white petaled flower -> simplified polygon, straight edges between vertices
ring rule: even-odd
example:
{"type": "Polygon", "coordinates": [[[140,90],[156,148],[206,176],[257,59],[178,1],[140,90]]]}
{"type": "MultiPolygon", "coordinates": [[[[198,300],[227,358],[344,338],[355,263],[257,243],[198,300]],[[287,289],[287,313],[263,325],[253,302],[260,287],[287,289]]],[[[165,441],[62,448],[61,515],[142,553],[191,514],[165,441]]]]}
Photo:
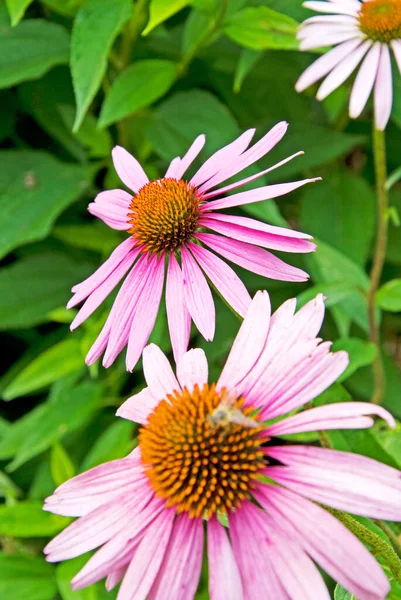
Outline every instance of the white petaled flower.
{"type": "Polygon", "coordinates": [[[324,77],[317,93],[317,99],[321,101],[337,88],[359,67],[353,86],[350,100],[349,113],[352,118],[357,118],[363,110],[373,89],[374,101],[375,122],[377,129],[384,130],[390,118],[393,96],[391,49],[401,73],[401,0],[313,0],[303,3],[305,7],[323,14],[309,18],[301,26],[298,33],[301,50],[310,50],[325,46],[334,46],[331,50],[316,60],[302,75],[296,85],[296,91],[301,92],[324,77]]]}

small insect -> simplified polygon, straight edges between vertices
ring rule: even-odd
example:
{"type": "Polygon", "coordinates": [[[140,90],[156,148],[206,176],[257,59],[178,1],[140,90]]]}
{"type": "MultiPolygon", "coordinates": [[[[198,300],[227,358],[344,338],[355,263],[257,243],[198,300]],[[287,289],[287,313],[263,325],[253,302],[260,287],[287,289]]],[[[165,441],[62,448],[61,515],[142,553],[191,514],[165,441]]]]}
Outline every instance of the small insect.
{"type": "Polygon", "coordinates": [[[232,390],[223,396],[219,404],[207,418],[213,429],[214,428],[225,428],[231,424],[241,425],[247,428],[256,428],[260,425],[253,419],[244,415],[240,410],[234,406],[237,396],[232,390]]]}

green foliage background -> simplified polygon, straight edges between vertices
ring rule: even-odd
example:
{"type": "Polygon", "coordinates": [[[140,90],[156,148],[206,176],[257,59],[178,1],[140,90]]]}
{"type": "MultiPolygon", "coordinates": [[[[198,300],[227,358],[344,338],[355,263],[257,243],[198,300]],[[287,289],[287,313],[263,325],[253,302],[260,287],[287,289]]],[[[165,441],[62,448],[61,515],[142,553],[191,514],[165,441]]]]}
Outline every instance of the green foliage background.
{"type": "MultiPolygon", "coordinates": [[[[0,329],[2,342],[0,428],[0,597],[15,600],[101,600],[115,597],[99,584],[87,590],[72,593],[68,582],[84,561],[81,557],[58,566],[45,564],[41,551],[47,539],[61,530],[70,520],[40,511],[44,498],[70,476],[105,461],[123,456],[135,446],[135,425],[113,417],[117,407],[143,384],[140,363],[132,374],[127,374],[122,356],[111,369],[84,366],[84,357],[104,322],[111,301],[73,334],[68,329],[75,312],[64,310],[71,287],[90,274],[124,236],[88,215],[86,205],[99,190],[120,186],[111,161],[111,148],[118,142],[137,156],[151,179],[161,176],[172,157],[183,154],[198,133],[207,133],[203,159],[250,127],[256,127],[258,138],[280,119],[291,123],[285,140],[257,166],[262,169],[301,149],[306,154],[270,174],[266,182],[282,182],[305,176],[322,176],[324,181],[273,201],[244,206],[241,211],[276,225],[290,225],[314,235],[320,245],[315,255],[289,255],[288,260],[312,274],[310,284],[276,283],[242,271],[241,276],[252,294],[261,288],[269,291],[274,306],[295,295],[301,305],[320,291],[327,295],[328,314],[322,335],[350,353],[351,365],[341,380],[315,402],[369,400],[372,393],[371,366],[377,350],[369,343],[366,298],[376,225],[370,107],[359,121],[349,122],[347,115],[348,83],[320,104],[313,99],[313,91],[298,96],[293,84],[315,56],[298,52],[295,34],[298,23],[309,14],[297,0],[150,0],[150,16],[141,0],[0,0],[0,260],[0,329]]],[[[396,182],[391,191],[390,234],[383,284],[377,296],[387,380],[384,406],[401,419],[401,316],[401,251],[398,212],[401,207],[401,188],[396,182]]],[[[329,433],[333,447],[363,454],[401,468],[401,424],[393,433],[379,423],[370,431],[329,433]]],[[[217,330],[214,344],[206,344],[195,332],[190,345],[204,348],[210,361],[212,377],[219,372],[240,323],[217,299],[217,330]]],[[[389,169],[395,183],[401,175],[401,80],[395,75],[395,98],[392,119],[387,131],[389,169]]],[[[170,354],[165,314],[161,312],[151,339],[170,354]]],[[[336,600],[350,598],[345,591],[329,582],[336,600]]],[[[197,599],[208,599],[206,574],[202,579],[197,599]]],[[[392,600],[401,599],[401,587],[393,580],[392,600]]],[[[315,433],[300,439],[317,443],[315,433]]],[[[399,526],[388,524],[397,536],[399,526]]]]}

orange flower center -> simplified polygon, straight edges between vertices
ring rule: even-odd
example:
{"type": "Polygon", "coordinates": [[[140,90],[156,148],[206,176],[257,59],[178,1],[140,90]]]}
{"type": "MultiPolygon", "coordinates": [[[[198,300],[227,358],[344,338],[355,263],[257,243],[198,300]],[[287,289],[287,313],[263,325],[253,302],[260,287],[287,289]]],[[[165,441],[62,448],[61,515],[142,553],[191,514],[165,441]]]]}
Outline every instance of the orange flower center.
{"type": "Polygon", "coordinates": [[[185,511],[192,517],[209,517],[218,511],[223,513],[238,507],[243,500],[250,497],[250,491],[260,471],[265,465],[261,444],[268,440],[261,435],[264,426],[258,424],[256,416],[251,419],[252,407],[243,408],[244,398],[240,397],[227,404],[225,390],[217,393],[215,385],[205,384],[201,391],[197,385],[191,394],[185,387],[183,392],[175,392],[160,402],[149,417],[148,422],[140,431],[139,438],[142,459],[147,476],[157,496],[165,499],[168,507],[176,506],[177,513],[185,511]]]}
{"type": "Polygon", "coordinates": [[[359,15],[360,28],[371,40],[387,43],[394,39],[401,38],[401,0],[367,0],[361,5],[361,9],[359,15]]]}
{"type": "Polygon", "coordinates": [[[167,251],[172,252],[187,242],[196,230],[200,213],[200,199],[195,188],[185,181],[171,178],[167,178],[151,182],[142,187],[132,199],[128,215],[131,226],[129,232],[133,234],[134,239],[145,246],[145,251],[155,254],[167,251]]]}

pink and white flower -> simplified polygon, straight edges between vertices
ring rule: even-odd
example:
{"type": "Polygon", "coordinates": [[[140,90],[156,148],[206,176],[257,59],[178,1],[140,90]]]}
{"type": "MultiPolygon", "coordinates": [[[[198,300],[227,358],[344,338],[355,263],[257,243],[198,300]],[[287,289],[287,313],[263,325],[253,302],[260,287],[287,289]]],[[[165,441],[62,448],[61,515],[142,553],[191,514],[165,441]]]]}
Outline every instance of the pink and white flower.
{"type": "Polygon", "coordinates": [[[310,50],[326,46],[336,46],[319,58],[303,73],[296,85],[296,91],[301,92],[324,77],[317,93],[317,99],[322,100],[341,85],[359,67],[353,86],[350,100],[349,113],[352,118],[357,118],[365,107],[371,93],[374,89],[375,124],[379,130],[384,130],[390,117],[393,98],[391,51],[401,72],[401,3],[397,0],[311,0],[304,3],[305,7],[323,14],[309,18],[304,22],[299,30],[298,36],[301,50],[310,50]]]}
{"type": "Polygon", "coordinates": [[[226,193],[259,178],[297,156],[300,152],[261,172],[215,190],[217,186],[253,164],[270,151],[283,138],[288,125],[282,121],[249,149],[255,129],[248,130],[232,143],[213,154],[188,181],[183,179],[185,173],[201,151],[205,143],[205,135],[199,135],[183,158],[174,158],[162,179],[151,182],[135,158],[118,145],[113,151],[114,166],[122,181],[132,191],[115,190],[100,192],[88,210],[113,228],[125,231],[131,235],[114,250],[106,262],[90,277],[72,288],[74,294],[66,307],[70,308],[86,300],[71,325],[74,330],[93,313],[127,274],[104,327],[87,356],[87,363],[91,364],[104,353],[103,366],[109,367],[123,348],[127,346],[126,365],[131,371],[138,360],[154,326],[163,292],[166,258],[168,262],[165,294],[168,323],[174,356],[176,360],[187,350],[192,320],[206,340],[213,340],[215,325],[215,309],[212,294],[206,277],[239,315],[245,316],[251,300],[247,289],[231,267],[219,256],[241,267],[268,278],[287,281],[305,281],[309,276],[301,269],[290,266],[272,254],[269,249],[295,253],[312,252],[315,248],[310,236],[288,229],[268,225],[251,218],[226,214],[218,211],[282,196],[313,180],[309,179],[289,183],[264,186],[224,197],[226,193]]]}
{"type": "Polygon", "coordinates": [[[394,427],[393,417],[383,408],[359,401],[298,410],[330,386],[349,364],[346,352],[330,353],[330,344],[317,338],[325,312],[321,295],[294,314],[295,300],[286,301],[272,316],[267,292],[258,292],[251,304],[217,383],[208,383],[208,364],[203,350],[191,350],[179,358],[176,375],[159,347],[150,344],[142,354],[147,387],[126,401],[116,414],[141,424],[138,446],[128,457],[101,465],[64,483],[46,500],[45,509],[57,514],[80,517],[45,547],[48,561],[64,561],[100,547],[73,580],[73,589],[83,588],[105,577],[108,590],[122,580],[117,600],[193,600],[198,585],[205,542],[207,546],[210,599],[215,600],[257,600],[268,597],[278,600],[329,600],[329,595],[315,562],[360,600],[385,600],[390,586],[379,564],[360,541],[333,516],[316,503],[378,519],[401,520],[401,472],[363,456],[312,446],[273,443],[275,436],[318,430],[370,427],[374,421],[368,415],[377,414],[394,427]],[[225,514],[227,529],[221,522],[225,514]]]}

